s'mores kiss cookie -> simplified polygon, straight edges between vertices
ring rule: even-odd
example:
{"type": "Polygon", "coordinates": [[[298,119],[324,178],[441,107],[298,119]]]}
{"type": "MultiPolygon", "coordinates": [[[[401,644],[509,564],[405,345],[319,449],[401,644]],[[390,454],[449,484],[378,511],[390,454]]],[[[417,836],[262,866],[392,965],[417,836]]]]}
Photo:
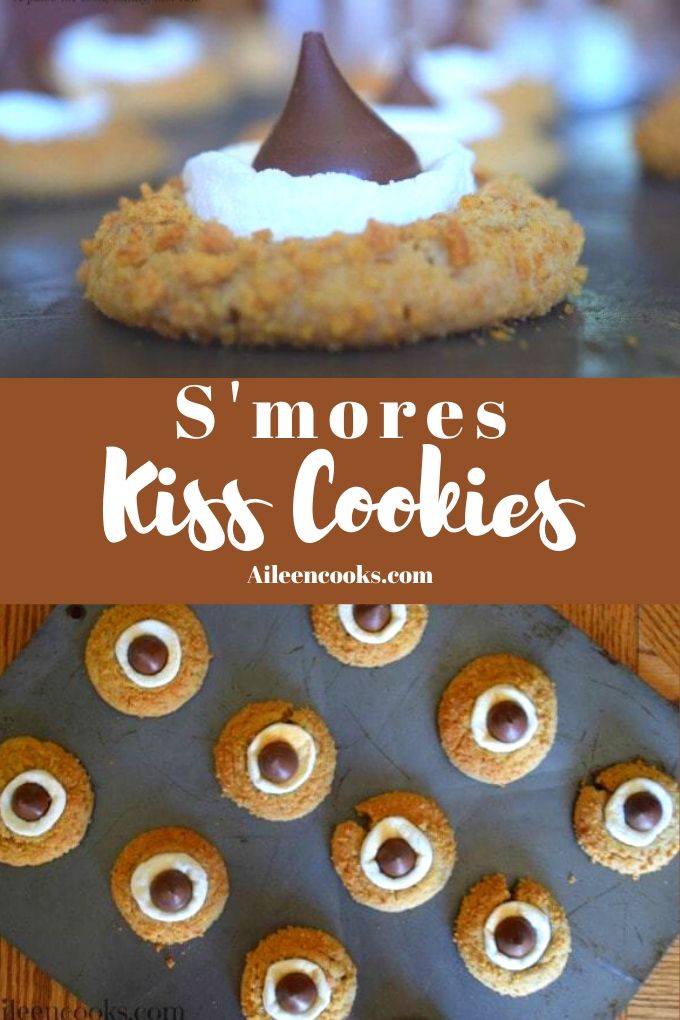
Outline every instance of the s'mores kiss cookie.
{"type": "Polygon", "coordinates": [[[439,706],[438,725],[441,743],[452,764],[472,778],[495,785],[504,786],[521,778],[538,766],[551,748],[555,738],[557,722],[557,702],[553,683],[538,666],[514,655],[498,654],[475,659],[460,671],[445,690],[439,706]]]}
{"type": "Polygon", "coordinates": [[[190,829],[179,827],[165,827],[144,832],[128,843],[116,860],[111,875],[112,896],[121,914],[136,934],[147,941],[161,945],[180,944],[203,935],[222,913],[229,894],[229,880],[226,866],[218,850],[206,839],[190,829]]]}
{"type": "Polygon", "coordinates": [[[311,1020],[345,1020],[350,1016],[357,991],[357,971],[343,945],[335,938],[322,931],[310,928],[288,927],[274,932],[265,938],[247,956],[241,983],[241,1009],[246,1020],[290,1020],[301,1017],[311,1020]]]}
{"type": "Polygon", "coordinates": [[[300,818],[314,810],[330,792],[336,764],[336,748],[332,737],[323,720],[309,707],[296,708],[283,700],[249,704],[226,723],[215,746],[214,761],[216,776],[224,794],[253,815],[273,821],[286,821],[300,818]]]}
{"type": "Polygon", "coordinates": [[[574,830],[579,844],[593,861],[634,879],[662,868],[678,854],[680,838],[678,786],[675,780],[657,768],[641,760],[611,765],[583,784],[576,800],[574,811],[574,830]]]}
{"type": "Polygon", "coordinates": [[[85,661],[90,680],[101,697],[118,711],[140,717],[162,716],[174,712],[197,693],[203,683],[211,657],[205,633],[199,620],[186,605],[118,605],[102,613],[92,629],[86,646],[85,661]]]}
{"type": "Polygon", "coordinates": [[[53,860],[75,848],[82,840],[89,824],[94,804],[94,795],[88,774],[76,757],[55,743],[38,740],[30,736],[19,736],[0,743],[0,863],[16,866],[40,865],[53,860]]]}
{"type": "Polygon", "coordinates": [[[571,949],[571,935],[566,913],[548,890],[533,880],[521,879],[511,888],[503,874],[497,874],[484,877],[464,897],[455,926],[455,941],[464,963],[473,977],[500,995],[516,997],[529,995],[545,988],[560,977],[567,963],[571,949]]]}
{"type": "Polygon", "coordinates": [[[385,912],[400,912],[418,907],[432,898],[442,889],[450,877],[456,858],[456,841],[450,823],[438,805],[428,797],[408,792],[391,792],[376,796],[356,806],[355,811],[361,821],[346,821],[337,826],[332,836],[331,855],[335,869],[352,898],[363,905],[385,912]]]}
{"type": "Polygon", "coordinates": [[[408,655],[419,643],[428,619],[427,605],[409,604],[323,604],[310,607],[311,623],[317,640],[335,658],[347,665],[370,668],[388,665],[408,655]]]}
{"type": "Polygon", "coordinates": [[[144,187],[140,198],[106,214],[93,238],[83,242],[85,260],[78,274],[88,297],[104,314],[132,326],[151,328],[165,336],[209,343],[338,348],[388,346],[467,331],[512,319],[542,315],[579,288],[585,273],[579,265],[584,235],[568,213],[536,194],[527,183],[513,178],[495,180],[476,190],[473,152],[445,132],[400,135],[359,98],[334,64],[321,33],[305,34],[296,78],[284,111],[263,144],[238,144],[196,155],[185,164],[182,176],[157,191],[144,187]]]}

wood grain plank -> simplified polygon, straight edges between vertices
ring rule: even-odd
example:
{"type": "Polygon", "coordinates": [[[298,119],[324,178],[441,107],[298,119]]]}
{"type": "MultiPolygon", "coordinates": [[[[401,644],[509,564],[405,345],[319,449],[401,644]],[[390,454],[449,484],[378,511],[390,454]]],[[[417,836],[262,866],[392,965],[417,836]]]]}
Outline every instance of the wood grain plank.
{"type": "MultiPolygon", "coordinates": [[[[616,658],[638,672],[648,682],[667,697],[678,699],[680,694],[680,605],[636,605],[559,604],[554,607],[616,658]]],[[[7,999],[23,1005],[56,1011],[56,1015],[72,1016],[80,1003],[71,993],[41,971],[19,951],[0,938],[0,1005],[7,999]]],[[[677,941],[619,1020],[680,1020],[680,946],[677,941]]],[[[0,606],[0,672],[21,651],[52,607],[44,605],[0,606]]]]}

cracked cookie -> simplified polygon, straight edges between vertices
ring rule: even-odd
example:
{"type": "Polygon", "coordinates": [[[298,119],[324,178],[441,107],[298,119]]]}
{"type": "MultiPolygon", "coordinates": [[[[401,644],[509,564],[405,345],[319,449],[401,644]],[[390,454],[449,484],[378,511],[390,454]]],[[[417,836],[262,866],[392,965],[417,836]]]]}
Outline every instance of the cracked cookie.
{"type": "Polygon", "coordinates": [[[549,752],[555,739],[557,723],[557,702],[553,683],[538,666],[514,655],[496,654],[475,659],[461,670],[446,688],[439,705],[438,726],[441,743],[452,764],[471,778],[495,785],[504,786],[521,778],[536,768],[549,752]]]}
{"type": "Polygon", "coordinates": [[[211,658],[206,636],[201,623],[191,609],[183,605],[140,604],[115,606],[103,612],[90,632],[85,653],[85,663],[90,680],[101,697],[111,706],[121,712],[138,717],[162,716],[174,712],[196,694],[203,683],[211,658]]]}
{"type": "Polygon", "coordinates": [[[664,867],[677,855],[679,849],[678,786],[674,780],[657,768],[641,760],[612,765],[601,771],[591,781],[585,780],[575,802],[573,823],[576,837],[582,848],[593,861],[635,879],[664,867]]]}
{"type": "Polygon", "coordinates": [[[399,912],[420,906],[440,892],[450,877],[456,858],[456,842],[452,828],[445,815],[434,801],[424,796],[407,792],[389,792],[366,800],[354,808],[361,821],[346,821],[337,826],[332,836],[331,855],[335,869],[352,898],[363,905],[385,912],[399,912]]]}
{"type": "Polygon", "coordinates": [[[288,702],[274,700],[249,704],[226,723],[214,748],[214,764],[216,776],[224,794],[253,815],[273,821],[287,821],[303,817],[315,809],[329,794],[336,766],[336,749],[332,736],[321,717],[309,707],[296,708],[288,702]]]}

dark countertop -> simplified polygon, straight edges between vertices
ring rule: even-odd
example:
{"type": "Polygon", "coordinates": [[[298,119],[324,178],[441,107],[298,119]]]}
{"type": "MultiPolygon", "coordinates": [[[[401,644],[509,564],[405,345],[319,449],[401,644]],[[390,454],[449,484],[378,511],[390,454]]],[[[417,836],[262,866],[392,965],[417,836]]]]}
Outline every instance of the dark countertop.
{"type": "MultiPolygon", "coordinates": [[[[563,129],[569,167],[552,192],[587,229],[586,263],[591,268],[588,284],[571,316],[559,310],[537,321],[520,323],[511,340],[502,343],[481,335],[433,341],[394,351],[336,354],[281,349],[256,351],[197,347],[185,342],[178,344],[106,320],[83,301],[73,274],[79,262],[79,238],[91,235],[102,213],[115,203],[115,195],[87,205],[0,206],[0,371],[3,376],[213,376],[488,377],[536,376],[629,377],[680,375],[680,187],[641,177],[629,140],[633,115],[629,110],[572,119],[563,129]]],[[[178,166],[190,152],[226,143],[240,124],[272,107],[270,102],[242,103],[221,117],[176,130],[178,166]]]]}

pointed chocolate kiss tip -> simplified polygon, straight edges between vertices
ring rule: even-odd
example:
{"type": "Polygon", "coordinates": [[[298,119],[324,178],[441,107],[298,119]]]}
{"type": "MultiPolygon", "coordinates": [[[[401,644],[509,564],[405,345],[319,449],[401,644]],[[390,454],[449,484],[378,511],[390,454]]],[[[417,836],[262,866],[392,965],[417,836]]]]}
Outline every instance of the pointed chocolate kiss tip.
{"type": "Polygon", "coordinates": [[[435,101],[417,80],[411,66],[406,62],[392,81],[380,100],[381,104],[389,106],[422,107],[432,108],[436,106],[435,101]]]}
{"type": "Polygon", "coordinates": [[[358,178],[382,184],[413,178],[422,170],[413,148],[365,104],[346,81],[334,62],[321,32],[308,32],[303,35],[300,57],[294,82],[284,110],[253,162],[254,170],[277,169],[296,177],[332,172],[349,174],[358,178]]]}

